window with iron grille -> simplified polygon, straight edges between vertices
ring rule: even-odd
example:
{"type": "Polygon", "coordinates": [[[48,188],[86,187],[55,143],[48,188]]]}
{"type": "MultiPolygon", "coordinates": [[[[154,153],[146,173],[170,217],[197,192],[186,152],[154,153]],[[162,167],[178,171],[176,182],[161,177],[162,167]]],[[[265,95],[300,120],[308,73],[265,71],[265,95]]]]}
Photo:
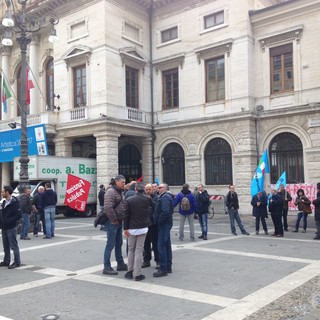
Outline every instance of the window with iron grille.
{"type": "Polygon", "coordinates": [[[139,108],[139,97],[138,93],[139,85],[139,81],[138,76],[139,74],[138,70],[134,69],[130,67],[126,66],[126,106],[128,107],[135,108],[139,108]]]}
{"type": "Polygon", "coordinates": [[[121,174],[125,176],[126,177],[126,181],[129,182],[133,180],[136,180],[142,176],[141,154],[139,150],[135,145],[131,144],[126,144],[119,152],[119,174],[121,174]]]}
{"type": "Polygon", "coordinates": [[[225,99],[225,70],[224,57],[219,57],[217,58],[208,60],[205,62],[206,74],[206,102],[210,102],[225,99]]]}
{"type": "Polygon", "coordinates": [[[163,181],[169,185],[176,186],[182,186],[185,182],[185,159],[184,152],[182,148],[179,144],[175,143],[169,143],[165,148],[162,155],[163,181]]]}
{"type": "Polygon", "coordinates": [[[84,64],[73,68],[73,78],[74,84],[73,82],[74,94],[74,108],[86,106],[87,105],[86,84],[86,65],[84,64]]]}
{"type": "Polygon", "coordinates": [[[179,80],[178,76],[179,76],[178,68],[174,68],[176,69],[166,70],[168,71],[163,71],[162,75],[163,75],[162,79],[163,85],[163,109],[167,109],[178,108],[179,106],[179,80]]]}
{"type": "Polygon", "coordinates": [[[48,110],[53,110],[54,108],[54,66],[53,59],[50,59],[46,65],[46,96],[47,106],[48,110]]]}
{"type": "Polygon", "coordinates": [[[221,138],[215,138],[210,140],[206,146],[204,154],[205,164],[205,177],[206,185],[213,185],[228,184],[226,185],[232,184],[232,155],[231,148],[228,142],[221,138]]]}
{"type": "Polygon", "coordinates": [[[206,16],[204,18],[204,29],[205,29],[211,28],[217,25],[223,24],[224,22],[224,11],[220,11],[206,16]]]}
{"type": "Polygon", "coordinates": [[[300,140],[297,136],[293,134],[288,132],[284,132],[275,136],[272,140],[269,147],[270,165],[270,173],[271,183],[276,183],[283,172],[286,171],[287,183],[297,183],[304,182],[304,176],[303,153],[303,148],[302,144],[300,140]]]}
{"type": "Polygon", "coordinates": [[[175,27],[161,31],[161,42],[164,43],[178,38],[178,28],[177,26],[175,27]]]}
{"type": "Polygon", "coordinates": [[[290,44],[270,49],[271,84],[271,94],[293,91],[294,87],[293,68],[293,49],[292,44],[290,44]]]}

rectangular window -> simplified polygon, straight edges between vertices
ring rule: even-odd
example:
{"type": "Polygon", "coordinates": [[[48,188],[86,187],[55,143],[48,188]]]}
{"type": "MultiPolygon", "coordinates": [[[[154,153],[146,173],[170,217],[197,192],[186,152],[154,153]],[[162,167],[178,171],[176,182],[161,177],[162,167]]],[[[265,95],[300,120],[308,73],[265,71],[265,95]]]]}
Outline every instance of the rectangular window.
{"type": "Polygon", "coordinates": [[[178,38],[178,28],[177,26],[163,31],[161,31],[161,41],[162,43],[170,41],[178,38]]]}
{"type": "Polygon", "coordinates": [[[179,108],[179,89],[178,68],[174,69],[165,71],[163,71],[162,83],[163,81],[163,109],[179,108]]]}
{"type": "Polygon", "coordinates": [[[212,28],[213,27],[224,23],[224,11],[220,11],[213,14],[208,15],[204,17],[204,29],[212,28]]]}
{"type": "Polygon", "coordinates": [[[207,60],[205,64],[206,72],[206,102],[210,102],[225,99],[225,72],[224,57],[218,57],[218,58],[207,60]]]}
{"type": "Polygon", "coordinates": [[[139,32],[140,31],[139,28],[134,26],[130,24],[125,22],[125,33],[124,31],[125,36],[137,42],[139,42],[140,41],[139,32]]]}
{"type": "Polygon", "coordinates": [[[73,78],[74,84],[73,82],[74,94],[74,108],[86,106],[87,105],[86,86],[86,64],[73,68],[73,78]]]}
{"type": "Polygon", "coordinates": [[[139,99],[138,92],[139,86],[138,77],[139,73],[138,70],[126,66],[126,106],[128,107],[135,108],[139,108],[139,99]]]}
{"type": "Polygon", "coordinates": [[[292,44],[288,44],[280,47],[272,48],[270,50],[271,84],[271,94],[291,91],[294,89],[293,68],[293,49],[292,44]]]}

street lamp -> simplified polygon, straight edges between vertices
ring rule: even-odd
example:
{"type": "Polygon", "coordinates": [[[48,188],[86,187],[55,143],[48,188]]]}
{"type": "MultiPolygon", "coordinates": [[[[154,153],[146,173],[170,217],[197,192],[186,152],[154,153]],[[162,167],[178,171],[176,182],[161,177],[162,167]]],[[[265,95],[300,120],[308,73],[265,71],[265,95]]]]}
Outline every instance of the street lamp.
{"type": "Polygon", "coordinates": [[[37,32],[45,26],[47,19],[51,25],[50,40],[56,40],[56,31],[54,27],[59,21],[55,14],[49,13],[41,19],[36,18],[32,15],[27,13],[26,6],[27,0],[18,0],[18,2],[21,6],[21,10],[19,11],[15,8],[15,4],[13,0],[5,0],[7,10],[2,21],[2,24],[5,28],[2,41],[2,45],[7,46],[13,46],[12,37],[13,33],[17,35],[16,39],[20,46],[21,58],[21,89],[20,93],[21,101],[20,99],[21,117],[21,133],[20,156],[19,160],[20,164],[19,182],[21,191],[24,187],[29,185],[28,165],[29,161],[28,154],[27,123],[28,108],[26,101],[26,92],[27,86],[26,79],[27,65],[26,54],[28,45],[31,41],[30,34],[37,32]],[[13,11],[13,15],[11,15],[11,6],[13,11]]]}

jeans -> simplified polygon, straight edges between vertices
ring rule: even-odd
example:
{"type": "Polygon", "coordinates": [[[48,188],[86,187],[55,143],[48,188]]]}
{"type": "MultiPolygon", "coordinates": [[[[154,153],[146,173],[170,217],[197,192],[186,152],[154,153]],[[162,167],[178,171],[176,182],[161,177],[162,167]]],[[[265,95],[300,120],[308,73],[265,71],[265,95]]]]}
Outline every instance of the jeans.
{"type": "Polygon", "coordinates": [[[34,227],[33,234],[36,235],[38,234],[39,227],[40,217],[40,213],[35,213],[33,214],[34,220],[34,227]]]}
{"type": "Polygon", "coordinates": [[[50,237],[48,238],[54,237],[55,227],[55,221],[56,207],[54,206],[44,207],[45,222],[46,228],[46,237],[50,237]]]}
{"type": "Polygon", "coordinates": [[[208,226],[208,213],[202,213],[198,215],[199,217],[199,221],[202,233],[203,236],[207,236],[208,226]]]}
{"type": "Polygon", "coordinates": [[[19,248],[18,243],[16,238],[17,234],[17,231],[15,226],[14,228],[6,230],[2,229],[2,239],[4,251],[4,257],[3,261],[7,264],[10,264],[10,248],[13,252],[14,256],[14,262],[17,264],[21,264],[19,248]]]}
{"type": "Polygon", "coordinates": [[[133,275],[134,277],[142,275],[141,274],[141,270],[143,258],[143,254],[144,244],[147,233],[146,233],[139,235],[131,235],[129,232],[128,243],[128,271],[133,271],[133,275]]]}
{"type": "Polygon", "coordinates": [[[192,213],[193,214],[184,215],[180,214],[180,218],[179,233],[179,239],[182,240],[183,240],[184,236],[184,228],[185,220],[188,219],[189,226],[190,232],[190,236],[191,240],[194,240],[195,236],[194,235],[194,214],[192,213]]]}
{"type": "Polygon", "coordinates": [[[315,222],[317,230],[317,232],[316,237],[319,238],[320,238],[320,221],[318,220],[315,221],[315,222]]]}
{"type": "Polygon", "coordinates": [[[172,227],[172,223],[166,223],[168,224],[164,224],[158,225],[158,250],[159,254],[160,270],[166,272],[170,270],[172,265],[172,252],[171,243],[170,232],[172,227]]]}
{"type": "Polygon", "coordinates": [[[111,268],[110,257],[111,259],[111,253],[114,248],[115,250],[115,257],[118,265],[120,265],[124,264],[124,262],[122,254],[122,246],[123,242],[122,233],[122,224],[111,224],[110,220],[109,220],[105,223],[105,227],[107,235],[107,240],[104,253],[104,268],[107,269],[111,268]]]}
{"type": "Polygon", "coordinates": [[[246,233],[246,231],[243,226],[238,212],[238,209],[229,209],[227,210],[229,215],[230,221],[231,231],[232,233],[236,233],[235,222],[236,221],[240,229],[242,234],[246,233]]]}
{"type": "Polygon", "coordinates": [[[30,223],[30,215],[27,213],[22,213],[22,225],[20,235],[20,239],[23,239],[27,237],[28,236],[28,232],[30,223]]]}
{"type": "Polygon", "coordinates": [[[296,227],[295,227],[297,231],[299,229],[300,221],[303,216],[303,229],[306,230],[307,228],[307,220],[308,214],[301,212],[300,211],[297,215],[296,227]]]}

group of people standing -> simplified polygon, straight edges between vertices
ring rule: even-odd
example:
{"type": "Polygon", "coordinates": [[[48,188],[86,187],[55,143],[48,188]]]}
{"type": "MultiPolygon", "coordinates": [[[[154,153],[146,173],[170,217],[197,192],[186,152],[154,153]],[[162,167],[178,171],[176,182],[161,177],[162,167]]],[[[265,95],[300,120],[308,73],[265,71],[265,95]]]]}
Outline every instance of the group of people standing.
{"type": "MultiPolygon", "coordinates": [[[[252,198],[251,203],[253,207],[253,215],[256,220],[256,234],[259,235],[260,221],[266,236],[268,232],[266,221],[268,217],[268,212],[270,212],[274,227],[274,232],[271,236],[284,237],[284,231],[289,231],[287,218],[288,216],[289,202],[292,202],[292,197],[289,192],[285,190],[284,185],[280,185],[279,190],[272,188],[269,198],[265,192],[260,192],[252,198]]],[[[297,217],[295,227],[291,232],[299,232],[300,222],[303,218],[303,226],[302,233],[307,232],[307,225],[308,215],[312,213],[311,206],[311,201],[307,198],[303,189],[298,189],[296,198],[294,203],[298,209],[297,217]]],[[[315,241],[320,239],[320,183],[317,184],[317,198],[312,202],[315,207],[315,219],[317,230],[315,238],[314,236],[315,241]]]]}
{"type": "Polygon", "coordinates": [[[38,188],[38,192],[32,199],[30,198],[31,190],[29,186],[25,186],[22,190],[21,194],[17,197],[13,196],[13,188],[10,186],[4,186],[2,189],[2,197],[4,200],[1,207],[0,222],[0,226],[2,230],[2,240],[4,251],[4,258],[2,262],[0,262],[0,267],[8,267],[10,270],[21,266],[20,252],[17,240],[17,227],[18,221],[21,221],[20,240],[28,240],[32,239],[28,235],[31,215],[33,215],[33,222],[34,226],[33,233],[36,238],[38,236],[39,226],[39,221],[41,220],[43,224],[44,239],[49,239],[54,236],[55,224],[55,214],[57,199],[57,194],[51,187],[51,183],[49,182],[38,188]],[[11,257],[10,250],[13,250],[14,262],[10,265],[11,257]]]}

